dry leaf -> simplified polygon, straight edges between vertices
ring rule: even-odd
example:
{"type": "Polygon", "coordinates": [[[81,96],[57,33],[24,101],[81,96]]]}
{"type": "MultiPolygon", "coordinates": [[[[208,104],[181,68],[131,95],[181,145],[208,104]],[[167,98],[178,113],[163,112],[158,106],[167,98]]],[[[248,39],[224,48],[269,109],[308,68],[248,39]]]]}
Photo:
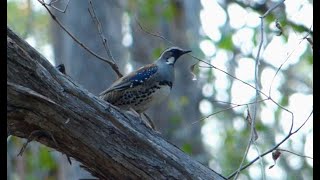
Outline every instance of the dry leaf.
{"type": "Polygon", "coordinates": [[[199,63],[196,63],[190,66],[190,71],[193,77],[192,79],[193,81],[197,80],[197,77],[195,73],[194,74],[195,66],[199,63]]]}
{"type": "Polygon", "coordinates": [[[272,157],[275,162],[279,157],[280,157],[281,153],[278,149],[273,152],[272,153],[272,157]]]}
{"type": "Polygon", "coordinates": [[[274,160],[274,164],[269,167],[269,169],[273,168],[276,164],[278,158],[280,157],[281,153],[278,149],[272,152],[272,159],[274,160]]]}

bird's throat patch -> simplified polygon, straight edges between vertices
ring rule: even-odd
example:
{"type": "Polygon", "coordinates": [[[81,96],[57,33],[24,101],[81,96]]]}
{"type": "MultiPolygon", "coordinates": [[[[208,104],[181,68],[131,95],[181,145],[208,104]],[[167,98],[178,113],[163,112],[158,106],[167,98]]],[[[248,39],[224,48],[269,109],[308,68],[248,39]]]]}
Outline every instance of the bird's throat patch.
{"type": "Polygon", "coordinates": [[[175,60],[175,58],[174,57],[170,57],[169,60],[168,58],[166,63],[170,65],[173,64],[174,64],[175,60]]]}

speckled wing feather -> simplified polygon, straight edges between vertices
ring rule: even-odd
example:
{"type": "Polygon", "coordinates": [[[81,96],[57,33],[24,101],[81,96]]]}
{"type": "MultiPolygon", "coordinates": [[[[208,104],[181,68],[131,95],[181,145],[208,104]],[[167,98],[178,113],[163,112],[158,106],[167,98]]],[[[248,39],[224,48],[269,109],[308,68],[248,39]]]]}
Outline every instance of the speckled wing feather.
{"type": "MultiPolygon", "coordinates": [[[[144,83],[145,83],[152,78],[153,75],[155,75],[158,69],[158,67],[154,64],[150,64],[143,67],[142,67],[136,71],[133,72],[117,80],[106,90],[101,93],[100,92],[100,97],[103,99],[108,101],[110,95],[116,96],[116,94],[114,93],[107,95],[112,92],[122,91],[127,89],[130,88],[134,88],[144,83]]],[[[115,97],[111,98],[113,99],[117,98],[115,97]]]]}

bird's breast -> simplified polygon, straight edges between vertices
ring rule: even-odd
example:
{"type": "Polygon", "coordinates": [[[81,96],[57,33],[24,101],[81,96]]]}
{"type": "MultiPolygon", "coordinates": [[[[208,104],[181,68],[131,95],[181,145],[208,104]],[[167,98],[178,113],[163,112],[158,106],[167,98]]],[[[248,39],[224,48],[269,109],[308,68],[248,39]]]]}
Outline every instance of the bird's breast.
{"type": "Polygon", "coordinates": [[[157,82],[152,85],[146,86],[138,86],[134,88],[129,88],[123,91],[118,91],[112,92],[106,97],[107,101],[123,109],[128,109],[132,108],[138,112],[140,113],[143,112],[151,107],[152,105],[157,104],[164,100],[166,98],[167,98],[170,93],[172,85],[172,83],[168,82],[157,82]]]}
{"type": "Polygon", "coordinates": [[[172,88],[168,85],[159,83],[160,84],[156,87],[160,87],[154,91],[152,95],[152,100],[154,103],[158,103],[160,102],[169,96],[171,89],[172,88]]]}
{"type": "Polygon", "coordinates": [[[138,102],[134,104],[133,110],[134,109],[138,112],[143,112],[151,107],[156,104],[158,104],[168,97],[170,93],[172,87],[166,84],[162,84],[160,81],[159,83],[157,83],[144,89],[145,88],[140,89],[136,95],[138,102]]]}

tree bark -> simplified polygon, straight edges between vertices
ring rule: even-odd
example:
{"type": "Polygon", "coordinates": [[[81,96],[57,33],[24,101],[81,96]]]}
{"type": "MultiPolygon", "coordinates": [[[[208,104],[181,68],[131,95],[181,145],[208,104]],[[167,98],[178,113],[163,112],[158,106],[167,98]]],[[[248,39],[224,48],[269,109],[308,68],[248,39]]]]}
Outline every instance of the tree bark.
{"type": "Polygon", "coordinates": [[[7,27],[7,128],[12,135],[27,139],[33,131],[39,130],[53,136],[45,136],[36,140],[81,162],[91,174],[101,179],[218,179],[225,179],[221,175],[193,160],[176,147],[166,141],[156,132],[148,128],[136,117],[122,111],[95,96],[82,88],[68,77],[59,72],[40,54],[7,27]]]}

